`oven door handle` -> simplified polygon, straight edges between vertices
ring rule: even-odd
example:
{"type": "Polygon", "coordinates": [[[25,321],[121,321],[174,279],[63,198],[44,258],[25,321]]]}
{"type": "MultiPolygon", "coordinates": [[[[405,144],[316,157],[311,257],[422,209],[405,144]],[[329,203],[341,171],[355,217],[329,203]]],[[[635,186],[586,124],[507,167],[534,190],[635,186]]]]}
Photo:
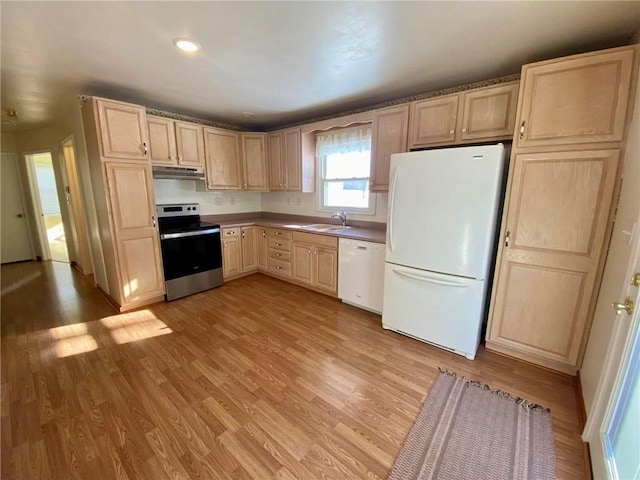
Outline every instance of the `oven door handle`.
{"type": "Polygon", "coordinates": [[[168,234],[161,234],[160,237],[161,240],[180,238],[195,236],[215,233],[219,233],[221,228],[213,228],[211,229],[201,230],[197,231],[183,232],[168,234]]]}

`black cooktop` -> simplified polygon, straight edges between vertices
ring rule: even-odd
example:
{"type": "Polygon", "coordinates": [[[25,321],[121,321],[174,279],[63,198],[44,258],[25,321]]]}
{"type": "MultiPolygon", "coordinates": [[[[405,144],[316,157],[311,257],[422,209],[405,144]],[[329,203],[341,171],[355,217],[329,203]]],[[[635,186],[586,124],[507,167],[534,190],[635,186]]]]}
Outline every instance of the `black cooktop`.
{"type": "Polygon", "coordinates": [[[199,215],[194,215],[192,216],[170,217],[159,218],[159,230],[161,234],[179,233],[184,232],[204,230],[215,228],[219,228],[219,225],[200,220],[199,215]]]}

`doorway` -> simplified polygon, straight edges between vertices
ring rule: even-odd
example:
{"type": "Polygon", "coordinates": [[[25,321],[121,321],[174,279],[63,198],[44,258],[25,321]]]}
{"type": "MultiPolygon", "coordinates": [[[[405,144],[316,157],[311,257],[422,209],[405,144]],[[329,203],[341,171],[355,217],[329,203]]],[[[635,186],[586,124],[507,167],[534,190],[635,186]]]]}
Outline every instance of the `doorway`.
{"type": "Polygon", "coordinates": [[[69,256],[62,218],[56,181],[51,152],[45,152],[24,155],[32,174],[34,201],[38,227],[42,245],[44,259],[69,263],[69,256]]]}
{"type": "Polygon", "coordinates": [[[26,219],[25,200],[23,196],[22,182],[18,165],[18,158],[16,154],[2,153],[1,157],[0,174],[1,210],[0,214],[1,222],[1,263],[9,263],[29,260],[33,260],[33,254],[30,234],[26,219]]]}

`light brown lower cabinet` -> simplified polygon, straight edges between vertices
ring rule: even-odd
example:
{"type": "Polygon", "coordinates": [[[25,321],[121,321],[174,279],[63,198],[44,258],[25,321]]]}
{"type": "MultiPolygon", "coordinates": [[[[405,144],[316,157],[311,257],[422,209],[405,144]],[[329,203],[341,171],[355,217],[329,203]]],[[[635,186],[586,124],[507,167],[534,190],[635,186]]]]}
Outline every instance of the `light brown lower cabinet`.
{"type": "Polygon", "coordinates": [[[522,154],[515,155],[510,195],[506,208],[503,243],[500,247],[487,338],[487,348],[574,375],[580,363],[594,301],[594,292],[602,258],[609,214],[614,195],[620,150],[577,151],[522,154]]]}
{"type": "Polygon", "coordinates": [[[293,232],[293,269],[292,278],[298,282],[333,295],[337,295],[337,281],[338,261],[337,238],[321,235],[293,232]]]}
{"type": "Polygon", "coordinates": [[[221,235],[223,256],[223,278],[228,279],[246,273],[258,270],[260,252],[259,249],[259,227],[253,226],[240,227],[224,228],[221,235]]]}
{"type": "Polygon", "coordinates": [[[258,256],[258,268],[261,270],[266,270],[268,266],[268,250],[267,229],[264,227],[256,227],[257,229],[258,256]]]}

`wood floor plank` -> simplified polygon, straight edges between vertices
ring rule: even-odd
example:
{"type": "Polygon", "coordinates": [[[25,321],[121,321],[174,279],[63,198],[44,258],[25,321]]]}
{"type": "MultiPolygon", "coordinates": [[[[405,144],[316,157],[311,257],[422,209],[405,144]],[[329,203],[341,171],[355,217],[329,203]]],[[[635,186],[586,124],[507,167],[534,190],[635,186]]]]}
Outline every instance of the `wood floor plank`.
{"type": "Polygon", "coordinates": [[[53,262],[29,263],[1,266],[0,402],[2,479],[119,479],[123,480],[206,479],[292,480],[385,478],[441,367],[551,408],[557,459],[556,477],[561,480],[583,479],[584,461],[575,393],[576,379],[479,350],[475,362],[381,328],[379,316],[341,303],[337,300],[260,274],[238,279],[222,287],[168,303],[163,302],[125,314],[116,313],[93,286],[68,266],[53,262]]]}

